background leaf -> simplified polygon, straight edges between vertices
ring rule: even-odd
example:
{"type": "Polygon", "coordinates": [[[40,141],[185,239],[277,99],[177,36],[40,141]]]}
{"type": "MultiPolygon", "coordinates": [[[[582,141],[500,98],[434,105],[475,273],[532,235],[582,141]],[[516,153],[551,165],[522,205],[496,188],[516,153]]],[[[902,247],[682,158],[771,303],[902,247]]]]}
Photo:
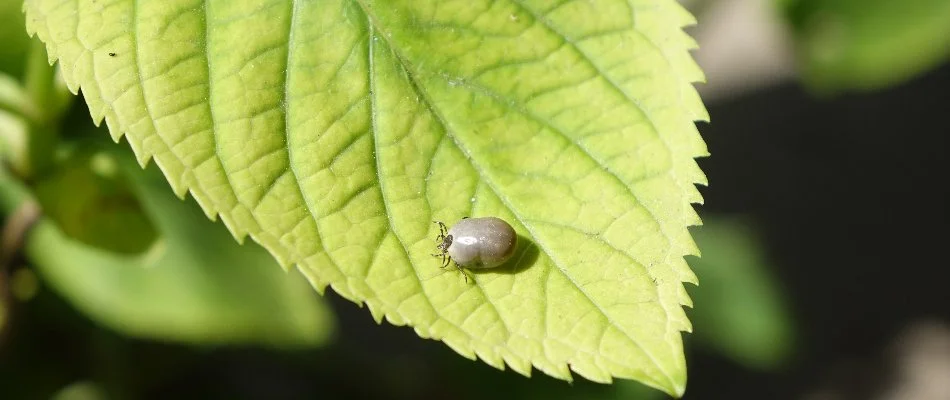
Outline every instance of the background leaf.
{"type": "Polygon", "coordinates": [[[23,1],[9,0],[0,0],[0,44],[0,72],[6,73],[16,78],[22,76],[26,65],[24,61],[29,51],[30,45],[30,39],[24,32],[24,21],[21,10],[23,5],[23,1]]]}
{"type": "MultiPolygon", "coordinates": [[[[156,229],[140,203],[139,196],[149,194],[144,192],[135,193],[125,176],[119,176],[115,159],[111,155],[101,152],[97,154],[73,154],[54,171],[35,183],[34,192],[45,215],[50,217],[64,234],[88,246],[116,253],[134,254],[143,253],[158,239],[156,229]]],[[[161,209],[152,209],[156,217],[165,212],[161,209]]],[[[133,179],[142,179],[133,171],[129,171],[133,179]]]]}
{"type": "Polygon", "coordinates": [[[209,344],[254,342],[280,346],[312,346],[324,343],[332,331],[330,311],[312,292],[300,277],[282,273],[267,252],[255,244],[238,245],[223,228],[207,220],[194,205],[183,202],[167,192],[162,178],[153,167],[142,172],[129,159],[120,169],[122,177],[103,176],[102,165],[97,172],[93,167],[97,164],[122,162],[107,152],[90,153],[77,151],[56,174],[39,183],[41,187],[58,186],[60,197],[69,192],[75,194],[45,206],[54,212],[49,215],[64,217],[70,231],[82,239],[111,240],[114,248],[100,248],[67,236],[51,218],[44,218],[32,229],[24,252],[50,286],[95,320],[123,333],[141,337],[209,344]],[[104,223],[81,223],[83,214],[91,212],[102,218],[104,223]],[[77,201],[80,207],[64,206],[71,199],[77,201]],[[136,252],[144,239],[151,245],[136,252]],[[144,224],[154,224],[154,232],[142,228],[144,224]],[[121,235],[133,237],[120,240],[121,235]]]}
{"type": "Polygon", "coordinates": [[[685,389],[685,369],[680,332],[691,328],[680,305],[691,303],[681,283],[696,281],[682,257],[697,252],[686,227],[700,222],[689,203],[702,201],[693,184],[706,182],[692,158],[707,154],[692,122],[707,115],[691,84],[703,78],[687,52],[695,44],[679,28],[694,21],[675,1],[659,0],[549,3],[545,1],[460,2],[286,1],[205,1],[137,2],[122,0],[89,2],[37,0],[26,2],[28,30],[46,42],[51,59],[60,60],[65,79],[74,91],[81,86],[94,119],[105,119],[116,140],[124,134],[142,163],[154,158],[179,196],[189,190],[210,216],[219,216],[237,238],[252,236],[285,265],[296,265],[320,292],[329,284],[344,297],[367,304],[375,319],[411,325],[420,336],[441,339],[461,354],[528,375],[532,365],[553,376],[570,380],[569,368],[594,381],[607,382],[614,377],[633,378],[676,395],[685,389]],[[522,239],[513,263],[477,275],[474,286],[441,269],[432,257],[435,219],[453,223],[464,216],[496,215],[512,222],[522,239]]]}
{"type": "Polygon", "coordinates": [[[913,0],[907,1],[869,0],[782,0],[780,3],[793,29],[797,41],[803,76],[810,85],[828,90],[843,89],[871,89],[885,87],[905,80],[912,76],[936,66],[950,57],[950,2],[943,0],[913,0]]]}
{"type": "Polygon", "coordinates": [[[774,267],[767,261],[758,233],[739,218],[719,216],[712,218],[704,215],[704,227],[694,230],[696,241],[702,251],[703,257],[691,260],[691,264],[704,284],[692,291],[692,296],[699,306],[689,314],[697,329],[694,340],[716,350],[748,367],[760,369],[776,368],[788,360],[795,349],[795,331],[791,313],[783,295],[782,287],[773,275],[774,267]]]}

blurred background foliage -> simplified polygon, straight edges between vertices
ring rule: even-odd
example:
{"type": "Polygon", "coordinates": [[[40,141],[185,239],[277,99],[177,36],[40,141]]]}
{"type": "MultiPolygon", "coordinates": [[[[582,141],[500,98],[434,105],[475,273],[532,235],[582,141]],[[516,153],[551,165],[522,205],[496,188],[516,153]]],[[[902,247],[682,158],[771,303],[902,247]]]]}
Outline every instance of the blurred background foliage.
{"type": "MultiPolygon", "coordinates": [[[[296,271],[286,273],[255,243],[237,244],[220,223],[210,222],[191,199],[177,200],[155,167],[139,169],[125,143],[113,144],[104,128],[93,127],[83,101],[74,101],[47,62],[42,45],[25,35],[19,0],[0,0],[0,211],[4,224],[0,292],[0,398],[48,398],[69,399],[154,398],[181,395],[240,398],[278,397],[644,399],[664,397],[631,381],[601,386],[581,380],[570,385],[538,374],[532,380],[463,359],[434,342],[419,340],[409,329],[375,325],[367,313],[331,294],[321,299],[296,271]]],[[[720,117],[735,133],[731,143],[758,143],[761,147],[737,149],[703,125],[714,158],[703,162],[712,184],[702,211],[706,225],[692,230],[704,257],[689,260],[702,285],[688,288],[697,308],[689,311],[695,333],[686,335],[691,381],[688,398],[723,398],[722,393],[761,394],[753,379],[806,393],[823,379],[802,371],[838,358],[819,336],[833,325],[815,327],[812,307],[825,310],[831,306],[789,277],[804,257],[821,266],[822,249],[802,247],[800,258],[781,253],[795,227],[789,221],[799,210],[779,204],[848,204],[856,200],[832,186],[818,193],[795,193],[788,189],[809,178],[807,166],[848,152],[852,140],[816,142],[769,131],[768,115],[805,121],[791,129],[836,132],[820,119],[807,120],[809,115],[847,115],[835,93],[876,90],[888,100],[902,87],[933,73],[950,59],[950,2],[939,0],[890,1],[886,0],[711,0],[685,2],[701,20],[694,32],[702,48],[696,56],[710,77],[704,91],[715,128],[720,117]],[[803,171],[776,177],[763,177],[759,170],[784,162],[803,171]],[[781,188],[765,197],[757,187],[781,188]],[[777,207],[787,219],[769,217],[777,207]],[[801,95],[795,79],[809,88],[801,95]],[[744,49],[757,56],[736,57],[744,49]],[[814,147],[831,148],[814,156],[814,147]]],[[[830,280],[825,286],[846,285],[859,274],[850,263],[833,264],[844,272],[800,278],[830,280]]],[[[859,161],[820,166],[824,171],[854,168],[857,175],[868,172],[859,161]]],[[[813,220],[808,229],[832,229],[827,218],[813,220]]],[[[903,197],[919,196],[914,186],[896,188],[903,197]]],[[[912,92],[899,102],[929,102],[912,92]]],[[[894,325],[880,335],[889,338],[899,327],[894,325]]],[[[859,244],[851,246],[869,253],[876,249],[859,244]]],[[[876,341],[862,351],[878,351],[876,341]]]]}
{"type": "Polygon", "coordinates": [[[850,89],[867,90],[897,84],[943,63],[950,55],[950,2],[943,0],[780,0],[781,11],[791,29],[800,61],[802,77],[815,89],[827,91],[850,89]]]}

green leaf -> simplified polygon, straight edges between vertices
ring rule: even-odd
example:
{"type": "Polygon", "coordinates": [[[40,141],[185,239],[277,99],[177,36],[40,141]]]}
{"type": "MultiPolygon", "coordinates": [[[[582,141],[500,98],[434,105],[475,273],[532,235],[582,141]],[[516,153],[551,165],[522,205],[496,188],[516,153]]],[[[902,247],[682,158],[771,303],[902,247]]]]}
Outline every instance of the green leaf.
{"type": "MultiPolygon", "coordinates": [[[[118,331],[142,337],[209,344],[254,342],[282,346],[310,346],[322,344],[328,339],[332,325],[328,308],[315,296],[301,277],[282,273],[265,250],[254,244],[237,245],[224,228],[207,220],[197,206],[179,200],[167,191],[164,180],[154,168],[142,172],[130,159],[122,168],[135,195],[121,194],[121,185],[110,183],[90,192],[109,194],[97,196],[75,193],[78,185],[96,185],[102,182],[81,175],[97,175],[88,163],[72,162],[66,175],[49,178],[58,184],[61,197],[79,199],[84,208],[70,210],[82,214],[94,210],[102,219],[127,222],[128,235],[141,235],[136,197],[160,235],[147,250],[139,253],[117,252],[85,244],[68,236],[49,218],[43,219],[31,230],[24,252],[48,283],[75,306],[98,322],[118,331]]],[[[86,227],[94,233],[108,235],[108,224],[97,226],[87,222],[86,227]]],[[[100,153],[91,158],[101,164],[112,155],[100,153]]],[[[78,235],[87,239],[91,234],[79,230],[78,235]]],[[[81,161],[87,160],[81,153],[75,156],[81,161]]],[[[116,240],[114,231],[107,237],[116,240]]],[[[82,226],[71,225],[74,231],[82,226]]]]}
{"type": "Polygon", "coordinates": [[[80,381],[68,385],[55,393],[52,397],[53,400],[105,400],[109,398],[103,388],[99,385],[93,382],[87,381],[80,381]]]}
{"type": "Polygon", "coordinates": [[[18,81],[0,71],[0,161],[18,171],[24,171],[29,169],[30,124],[25,116],[35,109],[27,94],[18,81]]]}
{"type": "Polygon", "coordinates": [[[154,158],[179,196],[189,190],[210,216],[219,216],[238,239],[251,235],[285,265],[297,266],[321,293],[328,284],[344,297],[366,304],[376,320],[412,326],[421,337],[439,339],[464,356],[529,375],[533,366],[557,378],[571,379],[570,369],[594,381],[609,382],[614,377],[637,379],[675,395],[683,393],[686,377],[680,332],[691,328],[681,306],[691,304],[681,282],[696,282],[682,255],[697,253],[686,227],[700,222],[690,203],[702,201],[694,185],[706,181],[693,159],[707,153],[692,121],[708,117],[691,83],[703,78],[687,51],[696,45],[680,28],[695,20],[673,0],[568,2],[556,5],[546,1],[267,1],[183,0],[166,2],[36,0],[25,3],[28,30],[42,38],[73,91],[81,87],[95,121],[104,118],[116,140],[124,134],[142,163],[154,158]],[[450,224],[466,216],[497,215],[512,223],[522,239],[513,263],[476,274],[474,285],[443,269],[433,257],[436,219],[450,224]]]}
{"type": "Polygon", "coordinates": [[[0,113],[4,113],[6,118],[19,117],[34,117],[39,114],[36,109],[36,105],[32,103],[32,100],[18,81],[11,76],[0,72],[0,113]]]}
{"type": "MultiPolygon", "coordinates": [[[[68,90],[61,76],[56,74],[56,69],[49,65],[45,47],[42,42],[34,38],[29,53],[22,62],[26,67],[21,81],[0,71],[0,157],[13,168],[17,175],[29,179],[42,174],[51,161],[58,139],[58,127],[61,116],[69,107],[75,97],[68,90]]],[[[30,38],[24,35],[24,39],[30,38]]]]}
{"type": "Polygon", "coordinates": [[[765,369],[776,368],[789,359],[795,349],[795,334],[793,321],[779,285],[771,271],[772,267],[766,260],[762,246],[755,231],[739,219],[720,217],[711,218],[706,215],[703,228],[695,230],[694,235],[704,257],[690,261],[703,284],[691,293],[698,306],[690,314],[696,328],[695,340],[751,368],[765,369]]]}
{"type": "Polygon", "coordinates": [[[25,66],[25,60],[30,48],[30,38],[24,31],[24,20],[21,13],[23,5],[23,0],[0,0],[0,73],[5,73],[17,77],[22,76],[25,66]]]}
{"type": "Polygon", "coordinates": [[[905,1],[875,0],[781,0],[782,6],[793,28],[798,44],[804,78],[813,86],[828,90],[853,89],[873,89],[899,83],[942,63],[950,58],[950,2],[943,0],[911,0],[905,1]]]}
{"type": "Polygon", "coordinates": [[[54,171],[35,184],[34,191],[44,213],[51,218],[62,232],[71,238],[90,246],[116,253],[136,254],[145,252],[156,239],[156,230],[148,216],[144,213],[138,197],[124,177],[117,174],[115,159],[104,153],[94,154],[73,154],[54,171]]]}

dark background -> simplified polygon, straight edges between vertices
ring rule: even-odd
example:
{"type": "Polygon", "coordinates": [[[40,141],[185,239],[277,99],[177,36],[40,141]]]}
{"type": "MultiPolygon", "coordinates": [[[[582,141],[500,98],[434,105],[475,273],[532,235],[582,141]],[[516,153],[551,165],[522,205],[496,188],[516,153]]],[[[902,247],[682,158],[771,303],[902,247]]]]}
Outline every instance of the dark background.
{"type": "Polygon", "coordinates": [[[738,213],[750,215],[758,222],[779,282],[787,292],[799,330],[799,351],[785,372],[757,373],[741,369],[710,354],[690,353],[690,381],[687,398],[795,398],[820,386],[833,386],[855,399],[863,399],[887,383],[892,371],[884,351],[901,331],[919,320],[950,322],[950,269],[946,259],[947,187],[945,155],[948,149],[950,89],[950,67],[946,66],[900,86],[875,93],[820,99],[794,85],[785,85],[722,102],[708,104],[712,122],[700,128],[713,156],[700,162],[711,182],[705,193],[705,213],[738,213]]]}

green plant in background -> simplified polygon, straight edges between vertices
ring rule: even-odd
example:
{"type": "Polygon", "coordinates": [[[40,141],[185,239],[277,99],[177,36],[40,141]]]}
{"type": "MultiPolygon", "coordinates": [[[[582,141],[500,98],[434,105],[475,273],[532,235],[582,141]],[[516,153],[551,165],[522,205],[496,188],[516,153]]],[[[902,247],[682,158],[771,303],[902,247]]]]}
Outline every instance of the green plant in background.
{"type": "Polygon", "coordinates": [[[239,246],[224,228],[208,221],[194,205],[182,202],[169,192],[155,169],[140,170],[127,154],[115,154],[114,147],[111,151],[71,154],[57,172],[37,183],[36,195],[50,219],[36,222],[23,251],[48,283],[80,309],[112,328],[135,336],[195,343],[234,343],[257,342],[279,346],[310,346],[323,344],[332,327],[327,308],[298,276],[281,274],[265,250],[255,245],[239,246]],[[72,228],[72,235],[63,234],[67,228],[72,228]],[[98,222],[85,218],[91,213],[98,222]]]}
{"type": "Polygon", "coordinates": [[[693,258],[690,262],[703,284],[690,293],[700,307],[689,314],[697,329],[693,337],[700,345],[713,349],[751,369],[767,370],[781,367],[791,357],[795,344],[794,329],[791,316],[779,285],[770,273],[772,268],[765,254],[758,234],[748,222],[735,217],[726,217],[717,215],[705,218],[703,228],[694,230],[694,236],[703,253],[702,258],[693,258]]]}
{"type": "Polygon", "coordinates": [[[9,0],[4,0],[0,2],[0,16],[3,22],[0,26],[0,39],[3,39],[3,44],[0,48],[0,71],[3,71],[5,78],[9,76],[18,79],[23,76],[26,66],[25,62],[31,43],[29,40],[23,40],[23,33],[25,30],[25,20],[22,16],[22,2],[9,0]]]}
{"type": "Polygon", "coordinates": [[[779,4],[793,31],[803,77],[813,87],[825,90],[860,89],[875,89],[894,85],[907,80],[942,63],[950,57],[950,2],[943,0],[916,0],[902,1],[880,0],[778,0],[779,4]]]}

